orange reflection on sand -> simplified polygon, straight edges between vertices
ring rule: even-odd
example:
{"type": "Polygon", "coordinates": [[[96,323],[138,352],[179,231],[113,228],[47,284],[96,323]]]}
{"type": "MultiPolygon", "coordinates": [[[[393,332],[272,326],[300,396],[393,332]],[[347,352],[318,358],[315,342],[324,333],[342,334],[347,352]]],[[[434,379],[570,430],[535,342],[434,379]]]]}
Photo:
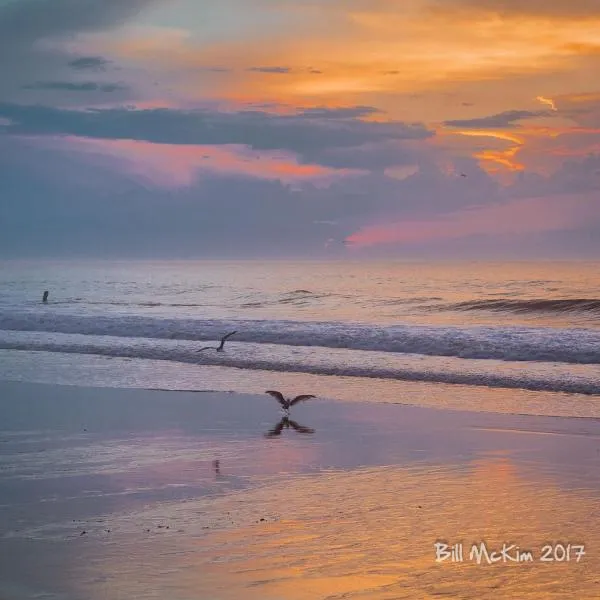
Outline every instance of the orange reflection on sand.
{"type": "MultiPolygon", "coordinates": [[[[562,488],[553,480],[532,469],[525,470],[506,456],[481,459],[460,469],[455,466],[391,467],[278,479],[262,487],[218,498],[161,507],[163,516],[186,532],[147,540],[126,536],[122,543],[107,549],[102,560],[86,568],[89,580],[96,568],[112,574],[114,588],[135,597],[153,585],[153,573],[161,572],[160,587],[175,596],[216,597],[222,599],[291,600],[320,599],[342,596],[374,600],[433,598],[443,593],[451,597],[478,600],[485,597],[497,597],[526,599],[570,597],[581,599],[597,599],[597,585],[599,532],[593,526],[598,500],[596,493],[562,488]],[[471,545],[484,542],[490,552],[510,543],[532,553],[533,562],[525,564],[510,562],[478,565],[470,556],[471,545]],[[585,545],[586,554],[580,562],[546,563],[539,561],[544,544],[558,542],[585,545]],[[464,545],[463,562],[435,562],[435,542],[464,545]],[[203,529],[210,516],[229,515],[231,520],[216,529],[203,529]],[[125,555],[136,556],[142,572],[131,578],[125,555]]],[[[86,597],[99,598],[92,587],[85,587],[86,597]]]]}

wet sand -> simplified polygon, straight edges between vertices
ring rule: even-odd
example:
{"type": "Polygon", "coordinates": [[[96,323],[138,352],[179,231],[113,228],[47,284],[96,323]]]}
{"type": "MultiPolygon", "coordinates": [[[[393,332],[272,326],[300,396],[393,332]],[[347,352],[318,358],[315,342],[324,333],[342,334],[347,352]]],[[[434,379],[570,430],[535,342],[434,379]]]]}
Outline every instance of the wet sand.
{"type": "Polygon", "coordinates": [[[248,599],[285,600],[333,598],[382,599],[413,598],[600,598],[600,424],[598,420],[452,411],[401,405],[315,400],[293,408],[291,422],[279,429],[279,406],[269,396],[217,393],[174,392],[0,383],[0,598],[89,599],[248,599]],[[522,562],[515,562],[516,546],[492,565],[472,554],[471,546],[484,543],[489,557],[504,544],[518,546],[522,562]],[[454,555],[436,563],[435,542],[456,548],[454,555]]]}

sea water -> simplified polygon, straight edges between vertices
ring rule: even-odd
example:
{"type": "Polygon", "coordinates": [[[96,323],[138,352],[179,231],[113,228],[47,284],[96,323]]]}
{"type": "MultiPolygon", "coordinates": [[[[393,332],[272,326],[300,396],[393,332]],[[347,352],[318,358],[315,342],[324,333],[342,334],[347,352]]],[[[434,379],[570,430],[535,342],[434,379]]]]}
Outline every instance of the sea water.
{"type": "Polygon", "coordinates": [[[492,410],[495,396],[481,394],[486,389],[536,393],[536,406],[566,404],[576,395],[600,395],[600,264],[592,262],[334,262],[268,261],[7,261],[0,263],[0,378],[7,380],[173,389],[233,389],[237,391],[258,391],[266,381],[281,382],[296,374],[312,378],[297,381],[318,382],[320,393],[339,398],[343,382],[352,381],[352,394],[365,397],[376,387],[379,397],[392,402],[402,383],[422,382],[432,394],[436,385],[451,384],[481,395],[482,410],[492,410]],[[235,330],[222,353],[196,350],[206,345],[217,345],[221,336],[235,330]],[[49,290],[48,303],[42,303],[43,291],[49,290]]]}

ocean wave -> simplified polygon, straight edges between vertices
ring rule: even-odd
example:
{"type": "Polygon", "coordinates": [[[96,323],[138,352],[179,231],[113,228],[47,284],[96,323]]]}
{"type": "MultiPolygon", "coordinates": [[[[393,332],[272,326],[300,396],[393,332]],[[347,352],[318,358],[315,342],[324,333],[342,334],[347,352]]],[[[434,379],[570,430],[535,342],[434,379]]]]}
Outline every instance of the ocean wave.
{"type": "Polygon", "coordinates": [[[293,346],[319,347],[479,359],[493,359],[511,361],[538,361],[589,364],[600,364],[600,331],[580,328],[544,328],[504,326],[486,327],[459,327],[406,325],[384,326],[353,323],[276,320],[163,318],[158,316],[118,315],[77,315],[37,312],[14,312],[0,315],[0,330],[73,334],[198,341],[217,340],[228,331],[237,330],[235,341],[293,346]]]}
{"type": "Polygon", "coordinates": [[[130,301],[120,301],[108,300],[104,301],[100,300],[90,300],[79,298],[73,298],[75,299],[49,302],[48,304],[52,306],[57,306],[61,307],[65,306],[81,304],[81,305],[100,306],[136,307],[185,307],[198,308],[203,306],[203,304],[193,303],[182,303],[164,302],[146,301],[142,302],[130,301]]]}
{"type": "Polygon", "coordinates": [[[414,356],[403,362],[394,365],[389,361],[367,360],[361,361],[359,357],[331,357],[326,353],[316,357],[298,356],[288,352],[279,357],[263,352],[240,352],[238,344],[235,351],[224,354],[199,354],[187,343],[183,346],[173,342],[140,339],[104,338],[76,340],[70,339],[55,340],[49,339],[5,339],[0,342],[0,348],[10,350],[57,352],[63,353],[96,355],[112,357],[169,361],[206,366],[217,366],[238,369],[293,373],[304,373],[318,375],[453,384],[527,390],[572,393],[590,395],[600,395],[600,379],[589,374],[558,372],[553,374],[552,365],[545,365],[542,370],[485,368],[453,363],[431,363],[423,364],[414,356]]]}
{"type": "Polygon", "coordinates": [[[305,306],[312,304],[315,301],[327,299],[335,296],[344,297],[340,295],[329,293],[318,293],[302,289],[298,289],[278,294],[273,297],[267,298],[260,300],[247,300],[241,303],[241,308],[259,308],[274,307],[280,305],[305,306]]]}
{"type": "Polygon", "coordinates": [[[505,311],[515,313],[581,313],[598,316],[600,317],[600,299],[587,299],[583,298],[575,299],[521,299],[500,298],[496,299],[475,300],[458,303],[450,306],[455,310],[473,311],[477,310],[500,311],[505,311]]]}

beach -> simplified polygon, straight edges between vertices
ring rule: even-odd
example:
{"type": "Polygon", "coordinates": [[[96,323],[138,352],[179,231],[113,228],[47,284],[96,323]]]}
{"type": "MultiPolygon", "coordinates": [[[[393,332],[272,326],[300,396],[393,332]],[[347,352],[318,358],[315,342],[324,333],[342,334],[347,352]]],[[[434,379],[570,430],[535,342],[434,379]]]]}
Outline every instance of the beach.
{"type": "Polygon", "coordinates": [[[600,306],[597,263],[444,263],[273,261],[5,261],[0,272],[0,560],[1,600],[117,600],[121,598],[184,600],[258,600],[488,598],[599,598],[600,402],[600,306]],[[266,390],[279,390],[287,399],[304,393],[317,397],[293,406],[287,418],[266,390]],[[50,289],[46,303],[39,291],[50,289]]]}
{"type": "Polygon", "coordinates": [[[600,0],[562,2],[447,0],[0,0],[0,600],[600,600],[600,86],[600,0]]]}
{"type": "MultiPolygon", "coordinates": [[[[398,404],[318,399],[293,407],[291,417],[300,430],[290,426],[273,433],[281,417],[277,403],[267,395],[86,387],[4,382],[0,384],[1,444],[0,598],[203,598],[211,599],[256,598],[293,600],[308,598],[597,598],[600,590],[597,519],[600,493],[600,424],[596,419],[506,414],[453,410],[398,404]]],[[[446,386],[447,395],[455,394],[458,386],[446,386]]]]}

